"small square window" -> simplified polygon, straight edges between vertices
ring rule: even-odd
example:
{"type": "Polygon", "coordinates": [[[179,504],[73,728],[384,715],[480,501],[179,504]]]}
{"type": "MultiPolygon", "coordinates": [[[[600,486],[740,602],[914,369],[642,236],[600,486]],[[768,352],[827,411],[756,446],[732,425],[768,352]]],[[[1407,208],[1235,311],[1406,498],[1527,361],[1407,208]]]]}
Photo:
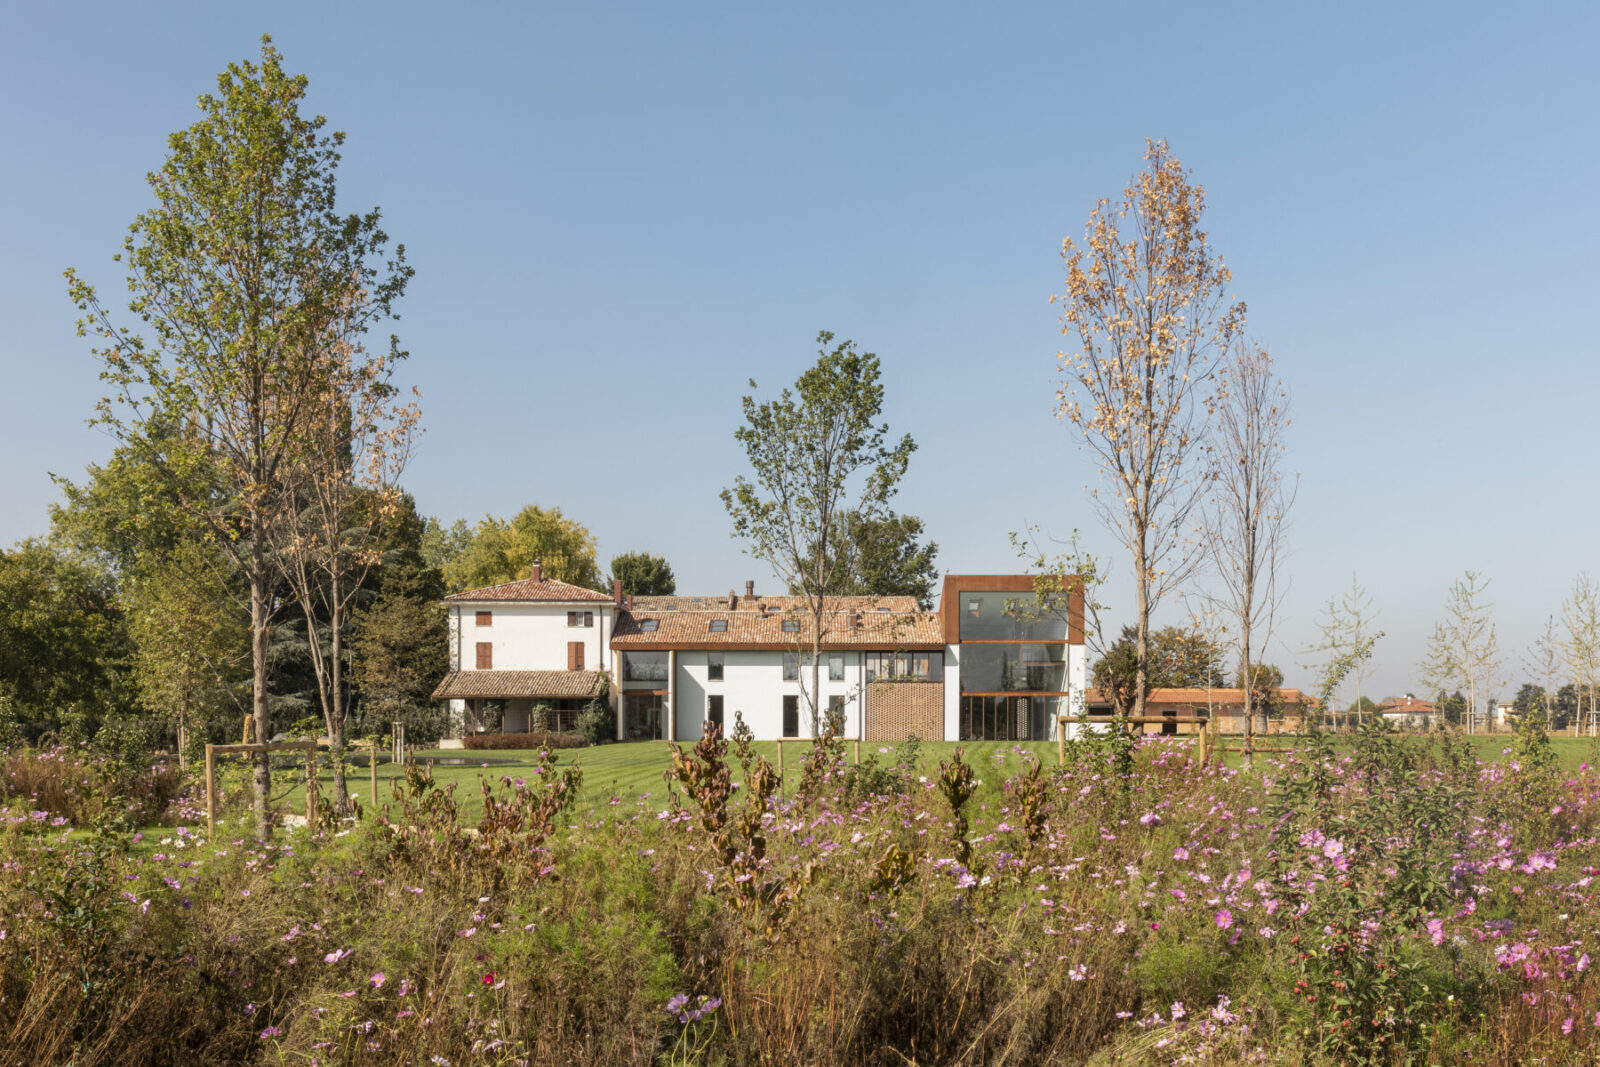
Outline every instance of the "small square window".
{"type": "Polygon", "coordinates": [[[653,619],[640,620],[639,625],[640,632],[657,632],[660,620],[653,619]]]}
{"type": "Polygon", "coordinates": [[[709,632],[716,633],[726,633],[728,628],[728,620],[724,619],[714,619],[709,621],[709,632]]]}
{"type": "Polygon", "coordinates": [[[799,621],[795,619],[784,619],[782,623],[782,632],[798,633],[800,628],[799,621]]]}
{"type": "Polygon", "coordinates": [[[480,626],[487,626],[492,625],[492,611],[477,611],[475,614],[475,625],[480,626]]]}

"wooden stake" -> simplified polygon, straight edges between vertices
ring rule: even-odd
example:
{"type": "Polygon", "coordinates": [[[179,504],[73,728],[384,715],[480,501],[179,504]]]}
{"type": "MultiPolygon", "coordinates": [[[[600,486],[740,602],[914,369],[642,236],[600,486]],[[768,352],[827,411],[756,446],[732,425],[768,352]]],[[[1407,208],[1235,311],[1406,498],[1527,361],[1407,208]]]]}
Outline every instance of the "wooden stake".
{"type": "Polygon", "coordinates": [[[314,747],[307,752],[306,768],[307,782],[307,808],[306,821],[309,834],[316,831],[317,816],[318,783],[317,776],[316,751],[314,747]]]}
{"type": "Polygon", "coordinates": [[[371,789],[370,802],[372,809],[376,812],[377,804],[377,766],[379,750],[379,740],[375,735],[372,740],[372,751],[369,763],[371,789]]]}
{"type": "Polygon", "coordinates": [[[215,783],[215,757],[214,746],[208,742],[206,746],[205,759],[206,763],[205,772],[207,805],[208,837],[215,834],[216,808],[215,783]]]}

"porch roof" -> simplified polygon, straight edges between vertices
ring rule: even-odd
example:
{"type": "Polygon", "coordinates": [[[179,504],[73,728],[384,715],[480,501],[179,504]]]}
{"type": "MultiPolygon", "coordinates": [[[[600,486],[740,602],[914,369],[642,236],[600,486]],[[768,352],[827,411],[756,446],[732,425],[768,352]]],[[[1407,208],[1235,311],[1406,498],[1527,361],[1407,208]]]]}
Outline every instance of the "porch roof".
{"type": "Polygon", "coordinates": [[[468,670],[448,673],[432,694],[432,699],[580,699],[598,697],[604,688],[605,674],[597,671],[530,671],[468,670]]]}

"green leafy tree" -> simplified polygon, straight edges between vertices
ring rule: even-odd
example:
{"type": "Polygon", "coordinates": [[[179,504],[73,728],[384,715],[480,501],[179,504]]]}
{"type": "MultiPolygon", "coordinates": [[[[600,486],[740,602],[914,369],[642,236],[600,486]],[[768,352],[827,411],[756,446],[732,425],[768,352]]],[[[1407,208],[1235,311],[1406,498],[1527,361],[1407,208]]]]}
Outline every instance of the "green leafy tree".
{"type": "Polygon", "coordinates": [[[426,742],[443,735],[443,715],[431,700],[431,693],[448,670],[448,623],[440,599],[444,594],[443,578],[425,556],[426,528],[409,496],[401,496],[393,515],[381,527],[378,546],[383,557],[374,582],[369,582],[368,598],[357,612],[351,640],[351,672],[358,695],[359,719],[357,727],[369,733],[383,733],[388,723],[399,721],[406,724],[408,738],[426,742]]]}
{"type": "Polygon", "coordinates": [[[226,556],[202,541],[180,543],[168,552],[144,554],[136,571],[122,583],[121,598],[134,648],[132,664],[141,704],[173,727],[181,760],[186,760],[219,723],[236,726],[247,705],[250,675],[246,621],[230,587],[226,556]]]}
{"type": "MultiPolygon", "coordinates": [[[[165,164],[147,178],[157,204],[134,220],[123,247],[132,316],[152,331],[147,338],[116,322],[90,286],[69,270],[69,292],[82,313],[79,333],[97,333],[108,391],[96,420],[179,486],[197,464],[217,471],[218,492],[182,502],[232,555],[249,592],[253,713],[257,737],[272,736],[268,693],[269,635],[282,563],[271,543],[287,517],[295,466],[320,407],[330,332],[357,336],[388,315],[412,275],[399,246],[391,252],[376,209],[363,215],[338,214],[335,177],[344,135],[324,133],[325,119],[300,114],[308,80],[284,72],[279,54],[264,37],[260,64],[234,63],[219,77],[217,93],[200,97],[201,120],[171,136],[165,164]]],[[[254,761],[254,811],[257,834],[269,836],[270,765],[264,754],[254,761]]]]}
{"type": "Polygon", "coordinates": [[[1144,681],[1147,687],[1140,694],[1137,647],[1138,635],[1136,626],[1127,625],[1091,668],[1091,681],[1118,714],[1132,714],[1132,709],[1157,688],[1220,688],[1226,684],[1222,667],[1223,649],[1214,639],[1200,631],[1176,626],[1165,627],[1150,634],[1144,681]]]}
{"type": "Polygon", "coordinates": [[[821,651],[827,631],[828,604],[849,581],[849,565],[834,549],[840,524],[852,513],[863,523],[883,518],[916,446],[909,434],[892,443],[886,424],[879,423],[884,395],[878,358],[845,341],[829,349],[834,335],[825,331],[818,335],[819,357],[780,398],[759,404],[753,396],[743,397],[744,424],[734,434],[745,451],[753,477],[741,476],[720,495],[733,523],[733,535],[745,542],[747,553],[770,564],[777,578],[803,598],[810,631],[797,633],[797,644],[810,643],[810,684],[801,686],[814,735],[821,731],[819,706],[821,651]]]}
{"type": "MultiPolygon", "coordinates": [[[[832,550],[845,568],[837,592],[841,595],[879,596],[913,596],[925,610],[931,608],[939,572],[935,561],[938,551],[937,543],[920,541],[925,532],[923,521],[919,517],[886,512],[881,516],[865,518],[852,511],[844,514],[836,525],[832,550]]],[[[791,584],[790,593],[797,596],[801,589],[791,584]]]]}
{"type": "Polygon", "coordinates": [[[427,565],[443,574],[449,564],[464,553],[471,543],[473,536],[472,529],[465,519],[458,519],[446,527],[438,518],[430,517],[425,520],[420,543],[421,554],[427,565]]]}
{"type": "Polygon", "coordinates": [[[471,542],[442,567],[447,586],[452,592],[530,578],[533,564],[540,563],[542,576],[598,591],[603,583],[596,557],[596,541],[588,529],[578,521],[564,516],[559,507],[547,509],[529,504],[508,522],[488,515],[473,528],[471,542]]]}
{"type": "Polygon", "coordinates": [[[11,724],[19,724],[31,735],[50,728],[85,741],[109,718],[133,704],[127,663],[132,649],[110,576],[95,565],[41,540],[27,540],[0,554],[0,709],[11,724]]]}
{"type": "Polygon", "coordinates": [[[638,596],[665,596],[675,594],[676,584],[672,569],[664,557],[642,552],[632,552],[619,555],[611,560],[610,573],[613,583],[620,581],[623,594],[638,596]]]}

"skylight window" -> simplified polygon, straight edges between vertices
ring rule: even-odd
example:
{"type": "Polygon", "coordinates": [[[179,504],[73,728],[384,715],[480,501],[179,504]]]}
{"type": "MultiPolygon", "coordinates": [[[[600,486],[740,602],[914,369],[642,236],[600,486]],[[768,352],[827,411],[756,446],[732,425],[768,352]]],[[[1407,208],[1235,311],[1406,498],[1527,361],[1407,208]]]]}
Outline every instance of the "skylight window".
{"type": "Polygon", "coordinates": [[[657,632],[660,620],[652,619],[646,619],[639,622],[639,627],[641,632],[657,632]]]}
{"type": "Polygon", "coordinates": [[[782,623],[782,632],[798,632],[800,628],[798,619],[785,619],[782,623]]]}
{"type": "Polygon", "coordinates": [[[716,633],[727,633],[728,621],[725,619],[714,619],[709,621],[709,632],[716,633]]]}

